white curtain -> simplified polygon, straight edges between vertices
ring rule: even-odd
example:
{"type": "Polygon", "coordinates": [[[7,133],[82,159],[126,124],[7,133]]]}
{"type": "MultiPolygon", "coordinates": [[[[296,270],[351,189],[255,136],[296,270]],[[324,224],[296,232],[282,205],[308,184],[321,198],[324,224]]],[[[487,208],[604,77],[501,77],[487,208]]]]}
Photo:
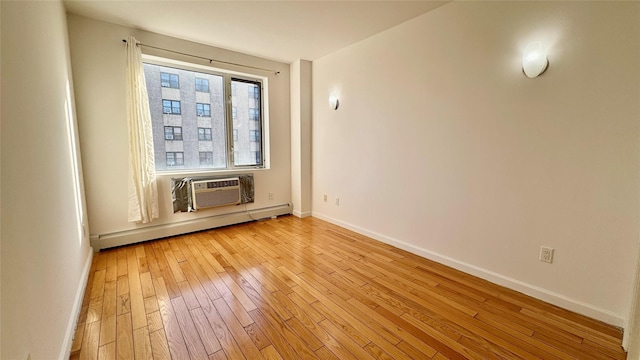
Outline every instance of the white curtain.
{"type": "Polygon", "coordinates": [[[129,137],[129,152],[128,217],[129,222],[147,223],[159,217],[155,168],[152,126],[140,47],[137,41],[133,36],[129,36],[127,43],[127,102],[129,137]]]}

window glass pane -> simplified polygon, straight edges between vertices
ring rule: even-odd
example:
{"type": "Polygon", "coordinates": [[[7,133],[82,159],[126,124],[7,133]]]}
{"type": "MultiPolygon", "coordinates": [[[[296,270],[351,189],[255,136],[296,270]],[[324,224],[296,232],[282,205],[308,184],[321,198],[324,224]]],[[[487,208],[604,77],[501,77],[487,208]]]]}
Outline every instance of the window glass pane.
{"type": "Polygon", "coordinates": [[[144,68],[154,136],[154,145],[156,170],[173,170],[177,165],[181,169],[200,169],[205,168],[218,169],[227,168],[227,135],[225,115],[226,102],[224,100],[224,80],[223,76],[145,63],[144,68]],[[211,154],[206,156],[206,165],[201,165],[200,152],[211,154]],[[178,92],[165,87],[178,87],[181,79],[183,88],[178,92]],[[200,110],[205,118],[197,115],[200,110]]]}
{"type": "Polygon", "coordinates": [[[201,92],[209,92],[209,84],[208,79],[198,78],[196,76],[195,81],[195,87],[196,91],[201,92]]]}
{"type": "Polygon", "coordinates": [[[262,165],[263,161],[261,156],[262,152],[261,131],[262,127],[260,110],[261,106],[260,101],[260,83],[236,79],[232,79],[232,88],[236,88],[236,96],[232,97],[232,108],[235,114],[232,118],[234,133],[234,166],[249,166],[262,165]],[[258,93],[258,97],[254,96],[258,93]]]}

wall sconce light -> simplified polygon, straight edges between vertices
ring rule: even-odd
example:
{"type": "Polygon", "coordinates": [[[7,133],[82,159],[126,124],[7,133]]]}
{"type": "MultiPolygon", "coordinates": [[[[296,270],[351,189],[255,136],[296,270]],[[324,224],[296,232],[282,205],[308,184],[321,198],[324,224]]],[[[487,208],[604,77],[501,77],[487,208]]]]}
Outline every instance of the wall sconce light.
{"type": "Polygon", "coordinates": [[[337,110],[339,106],[339,100],[336,94],[330,94],[329,99],[329,104],[331,109],[333,110],[337,110]]]}
{"type": "Polygon", "coordinates": [[[525,75],[530,78],[534,78],[545,72],[548,67],[549,63],[547,57],[547,53],[546,49],[542,43],[538,42],[533,42],[526,47],[523,56],[522,64],[525,75]]]}

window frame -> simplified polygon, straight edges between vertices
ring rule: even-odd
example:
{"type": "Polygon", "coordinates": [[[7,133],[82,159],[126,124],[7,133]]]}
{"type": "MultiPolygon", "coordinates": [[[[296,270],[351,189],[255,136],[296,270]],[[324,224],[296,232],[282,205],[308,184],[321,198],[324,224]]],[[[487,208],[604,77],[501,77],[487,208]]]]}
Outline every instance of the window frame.
{"type": "Polygon", "coordinates": [[[162,88],[167,88],[178,89],[180,88],[179,75],[177,74],[170,73],[161,71],[160,74],[160,83],[162,88]],[[169,86],[164,86],[162,76],[167,74],[169,78],[168,82],[169,86]],[[176,77],[175,84],[177,86],[173,86],[172,77],[176,77]]]}
{"type": "Polygon", "coordinates": [[[212,128],[208,127],[199,127],[197,128],[198,134],[198,141],[212,141],[212,137],[213,131],[212,133],[212,128]],[[202,132],[202,136],[199,135],[201,135],[200,130],[204,130],[202,132]],[[207,131],[208,129],[208,133],[207,135],[207,131]]]}
{"type": "Polygon", "coordinates": [[[169,151],[165,152],[165,162],[167,167],[173,167],[184,166],[184,152],[182,151],[169,151]],[[173,158],[175,163],[174,165],[168,165],[168,156],[169,154],[173,154],[173,158]],[[180,154],[181,163],[178,163],[178,154],[180,154]]]}
{"type": "Polygon", "coordinates": [[[163,113],[165,115],[182,115],[181,111],[182,107],[181,102],[180,100],[176,100],[161,98],[162,103],[163,113]],[[170,107],[171,111],[169,112],[165,112],[166,107],[165,106],[165,101],[167,101],[171,103],[170,107]],[[174,112],[174,103],[177,103],[178,112],[174,112]]]}
{"type": "MultiPolygon", "coordinates": [[[[216,173],[234,171],[245,171],[249,169],[270,169],[269,152],[269,118],[268,111],[269,95],[266,90],[268,87],[269,77],[253,73],[242,73],[227,69],[220,68],[145,54],[142,54],[142,62],[155,65],[223,77],[223,98],[225,105],[225,137],[226,143],[225,154],[226,166],[222,168],[192,168],[176,169],[172,167],[184,166],[184,152],[182,152],[182,165],[167,166],[167,169],[155,170],[159,174],[216,173]],[[235,107],[233,103],[232,84],[234,80],[258,85],[257,111],[258,115],[257,119],[248,121],[259,123],[255,129],[259,129],[259,140],[260,146],[256,149],[260,156],[257,164],[243,165],[235,165],[236,150],[234,142],[232,108],[235,107]]],[[[163,115],[182,115],[182,104],[180,104],[180,114],[172,113],[168,114],[163,111],[163,115]]],[[[211,94],[211,83],[206,79],[209,84],[208,90],[211,94]]],[[[164,100],[181,101],[162,98],[164,100]]],[[[197,74],[194,78],[198,78],[197,74]]]]}
{"type": "Polygon", "coordinates": [[[182,126],[178,126],[164,125],[164,140],[167,141],[183,141],[182,130],[182,126]],[[171,134],[172,138],[170,139],[167,138],[167,130],[171,128],[171,134]],[[179,138],[176,138],[176,129],[180,129],[179,132],[179,138]]]}
{"type": "Polygon", "coordinates": [[[200,78],[196,76],[194,76],[195,80],[194,79],[195,90],[196,92],[209,93],[210,93],[209,81],[205,78],[200,78]],[[206,82],[206,90],[207,91],[203,90],[202,89],[203,80],[205,84],[206,82]],[[199,80],[200,82],[200,87],[199,84],[199,80]]]}
{"type": "Polygon", "coordinates": [[[211,104],[207,103],[198,103],[197,101],[196,106],[196,115],[199,117],[211,117],[211,104]],[[202,108],[202,114],[204,115],[200,115],[198,108],[199,104],[202,108]]]}

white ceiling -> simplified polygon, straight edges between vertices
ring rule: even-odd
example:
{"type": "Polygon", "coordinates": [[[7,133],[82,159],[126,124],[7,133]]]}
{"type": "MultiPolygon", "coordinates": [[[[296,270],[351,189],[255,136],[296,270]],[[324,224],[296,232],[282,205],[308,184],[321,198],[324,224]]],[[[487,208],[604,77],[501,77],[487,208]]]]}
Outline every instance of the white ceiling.
{"type": "Polygon", "coordinates": [[[378,33],[443,5],[446,1],[297,1],[193,1],[181,0],[165,1],[65,0],[67,12],[127,26],[284,62],[289,63],[299,59],[314,60],[378,33]]]}

